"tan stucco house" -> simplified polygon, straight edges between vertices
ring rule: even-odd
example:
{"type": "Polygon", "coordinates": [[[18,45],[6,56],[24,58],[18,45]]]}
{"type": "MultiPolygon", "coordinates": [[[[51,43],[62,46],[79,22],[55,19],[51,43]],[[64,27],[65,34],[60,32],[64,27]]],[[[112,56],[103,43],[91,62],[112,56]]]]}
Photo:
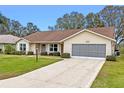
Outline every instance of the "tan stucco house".
{"type": "Polygon", "coordinates": [[[102,27],[100,28],[81,29],[77,29],[61,31],[51,31],[37,32],[27,36],[22,39],[20,39],[17,43],[16,47],[17,51],[24,51],[28,52],[29,51],[33,51],[35,55],[36,51],[36,47],[37,48],[39,53],[43,52],[47,52],[48,54],[52,52],[60,52],[60,54],[63,53],[70,53],[71,56],[78,57],[105,57],[106,55],[110,55],[114,54],[115,42],[114,27],[102,27]]]}

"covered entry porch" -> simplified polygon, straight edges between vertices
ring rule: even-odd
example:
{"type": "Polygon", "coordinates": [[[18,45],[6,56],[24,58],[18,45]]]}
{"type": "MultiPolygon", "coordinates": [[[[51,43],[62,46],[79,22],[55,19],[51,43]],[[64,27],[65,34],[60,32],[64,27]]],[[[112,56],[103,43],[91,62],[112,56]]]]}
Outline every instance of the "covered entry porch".
{"type": "Polygon", "coordinates": [[[44,43],[36,43],[34,44],[30,44],[30,49],[29,50],[34,52],[35,55],[36,53],[36,49],[38,49],[38,54],[45,53],[46,52],[48,54],[56,52],[60,52],[60,54],[63,53],[63,45],[64,47],[63,43],[50,43],[52,44],[44,43]]]}

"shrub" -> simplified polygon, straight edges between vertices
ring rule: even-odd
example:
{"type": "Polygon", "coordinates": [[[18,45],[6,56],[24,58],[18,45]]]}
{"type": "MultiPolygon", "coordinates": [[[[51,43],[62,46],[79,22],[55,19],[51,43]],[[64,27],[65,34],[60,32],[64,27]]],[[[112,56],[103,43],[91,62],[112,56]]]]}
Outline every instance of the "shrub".
{"type": "Polygon", "coordinates": [[[115,56],[119,56],[120,55],[120,51],[119,50],[115,50],[115,56]]]}
{"type": "Polygon", "coordinates": [[[0,49],[0,53],[3,53],[2,49],[0,49]]]}
{"type": "Polygon", "coordinates": [[[20,55],[21,54],[20,51],[15,51],[15,55],[20,55]]]}
{"type": "Polygon", "coordinates": [[[14,45],[8,44],[6,45],[5,46],[5,52],[4,50],[5,54],[12,54],[13,51],[14,53],[15,49],[14,45]]]}
{"type": "Polygon", "coordinates": [[[33,55],[34,54],[33,51],[28,51],[27,55],[33,55]]]}
{"type": "Polygon", "coordinates": [[[56,56],[60,56],[60,52],[52,52],[54,53],[50,53],[49,55],[56,56]]]}
{"type": "Polygon", "coordinates": [[[47,52],[41,52],[41,55],[47,55],[47,52]]]}
{"type": "Polygon", "coordinates": [[[120,49],[120,53],[123,54],[124,54],[124,47],[121,47],[120,49]]]}
{"type": "Polygon", "coordinates": [[[51,56],[60,56],[60,52],[53,52],[48,54],[51,56]]]}
{"type": "Polygon", "coordinates": [[[109,61],[116,61],[116,56],[114,55],[110,55],[106,57],[106,60],[109,61]]]}
{"type": "Polygon", "coordinates": [[[16,51],[12,51],[11,54],[14,55],[16,54],[16,51]]]}
{"type": "Polygon", "coordinates": [[[62,53],[61,56],[63,58],[70,58],[70,53],[62,53]]]}
{"type": "Polygon", "coordinates": [[[53,53],[49,53],[49,56],[53,56],[53,53]]]}
{"type": "Polygon", "coordinates": [[[15,51],[15,55],[25,55],[27,53],[24,51],[15,51]]]}
{"type": "Polygon", "coordinates": [[[54,51],[53,56],[60,56],[60,52],[55,52],[54,51]]]}

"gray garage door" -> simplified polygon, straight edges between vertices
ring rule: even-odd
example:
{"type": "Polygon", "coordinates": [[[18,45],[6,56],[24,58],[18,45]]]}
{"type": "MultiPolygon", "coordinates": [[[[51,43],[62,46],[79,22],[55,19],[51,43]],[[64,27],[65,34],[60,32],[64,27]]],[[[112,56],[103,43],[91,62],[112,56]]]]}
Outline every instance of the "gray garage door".
{"type": "Polygon", "coordinates": [[[73,44],[72,47],[72,56],[78,56],[91,57],[105,57],[106,51],[106,45],[104,44],[73,44]]]}

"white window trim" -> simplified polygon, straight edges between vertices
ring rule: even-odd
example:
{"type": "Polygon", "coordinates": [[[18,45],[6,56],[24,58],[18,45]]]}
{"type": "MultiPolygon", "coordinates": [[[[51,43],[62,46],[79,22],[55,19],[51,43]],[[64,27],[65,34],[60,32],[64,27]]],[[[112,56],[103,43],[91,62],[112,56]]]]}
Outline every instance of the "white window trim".
{"type": "Polygon", "coordinates": [[[55,44],[49,44],[49,52],[58,52],[58,48],[59,50],[58,45],[59,44],[56,44],[57,46],[57,51],[54,51],[54,46],[55,44]],[[51,46],[52,45],[53,45],[52,49],[53,47],[53,51],[50,50],[51,46]]]}
{"type": "Polygon", "coordinates": [[[20,51],[25,51],[26,51],[26,44],[25,43],[20,43],[19,48],[20,51]],[[21,44],[22,44],[22,50],[20,48],[21,48],[21,44]],[[24,49],[24,44],[25,46],[25,50],[24,49]]]}

